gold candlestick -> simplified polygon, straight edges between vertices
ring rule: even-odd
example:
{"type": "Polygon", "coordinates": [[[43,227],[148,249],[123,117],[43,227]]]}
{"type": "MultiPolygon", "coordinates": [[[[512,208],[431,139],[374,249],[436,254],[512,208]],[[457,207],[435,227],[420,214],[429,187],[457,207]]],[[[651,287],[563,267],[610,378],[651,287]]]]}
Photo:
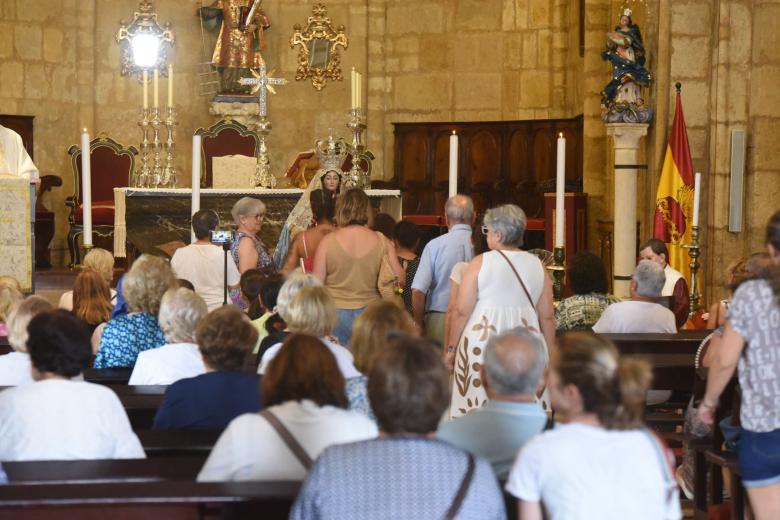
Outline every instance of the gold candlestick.
{"type": "Polygon", "coordinates": [[[555,247],[553,253],[553,263],[545,268],[552,273],[553,279],[553,293],[555,302],[559,302],[563,300],[565,271],[565,247],[555,247]]]}
{"type": "Polygon", "coordinates": [[[178,179],[176,170],[174,164],[174,152],[175,148],[174,137],[174,127],[178,124],[175,117],[176,112],[174,107],[168,106],[166,113],[166,117],[164,121],[167,133],[167,139],[165,144],[166,156],[165,166],[163,172],[161,182],[162,187],[176,188],[178,179]]]}
{"type": "Polygon", "coordinates": [[[132,181],[131,183],[133,187],[147,187],[151,176],[151,170],[149,166],[149,141],[150,111],[148,108],[142,108],[141,113],[141,118],[137,124],[141,129],[142,133],[141,150],[141,167],[134,172],[132,181]]]}
{"type": "Polygon", "coordinates": [[[151,120],[150,122],[153,134],[152,145],[154,157],[154,163],[149,184],[149,187],[157,188],[160,187],[163,171],[161,164],[161,148],[162,144],[160,138],[159,132],[162,121],[160,117],[159,107],[154,107],[152,110],[151,120]]]}
{"type": "Polygon", "coordinates": [[[349,151],[352,156],[352,167],[346,175],[345,186],[347,188],[357,187],[363,189],[370,189],[371,185],[371,168],[374,157],[370,151],[367,151],[363,142],[363,133],[367,128],[365,121],[365,115],[362,109],[354,107],[350,111],[350,119],[346,126],[352,130],[353,134],[352,142],[349,151]],[[367,166],[366,170],[361,166],[364,161],[367,166]]]}
{"type": "Polygon", "coordinates": [[[693,226],[691,233],[691,244],[684,246],[688,249],[690,260],[689,266],[691,270],[691,285],[689,295],[689,317],[692,317],[695,312],[699,309],[701,296],[698,291],[697,281],[698,283],[697,275],[700,265],[698,259],[700,255],[699,236],[699,226],[693,226]]]}

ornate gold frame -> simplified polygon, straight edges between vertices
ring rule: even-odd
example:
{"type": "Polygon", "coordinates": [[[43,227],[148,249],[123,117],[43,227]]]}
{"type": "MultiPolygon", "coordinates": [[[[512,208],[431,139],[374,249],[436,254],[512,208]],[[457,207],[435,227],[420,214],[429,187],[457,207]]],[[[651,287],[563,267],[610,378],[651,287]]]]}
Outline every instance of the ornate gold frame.
{"type": "Polygon", "coordinates": [[[313,87],[319,91],[323,89],[327,80],[339,81],[343,80],[341,65],[341,59],[338,47],[348,48],[348,39],[345,33],[345,27],[340,25],[334,29],[331,19],[327,15],[327,7],[322,3],[313,5],[313,16],[308,17],[305,30],[298,24],[293,25],[294,33],[290,40],[291,49],[299,45],[298,56],[298,66],[294,80],[299,81],[311,78],[313,87]],[[327,64],[323,67],[312,66],[309,45],[314,40],[323,40],[329,42],[329,47],[327,51],[327,64]]]}

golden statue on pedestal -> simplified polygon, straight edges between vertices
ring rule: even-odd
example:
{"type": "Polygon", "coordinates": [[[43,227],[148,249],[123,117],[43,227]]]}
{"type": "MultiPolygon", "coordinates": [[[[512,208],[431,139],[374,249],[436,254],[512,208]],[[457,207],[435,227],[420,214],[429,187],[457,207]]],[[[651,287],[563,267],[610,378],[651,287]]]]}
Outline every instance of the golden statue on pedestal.
{"type": "Polygon", "coordinates": [[[249,75],[249,69],[257,69],[263,60],[261,54],[265,46],[264,32],[271,27],[268,18],[261,6],[263,0],[218,0],[208,7],[200,7],[199,14],[206,26],[215,28],[221,18],[221,26],[211,62],[218,69],[221,78],[219,94],[247,94],[252,88],[239,84],[238,80],[249,75]]]}

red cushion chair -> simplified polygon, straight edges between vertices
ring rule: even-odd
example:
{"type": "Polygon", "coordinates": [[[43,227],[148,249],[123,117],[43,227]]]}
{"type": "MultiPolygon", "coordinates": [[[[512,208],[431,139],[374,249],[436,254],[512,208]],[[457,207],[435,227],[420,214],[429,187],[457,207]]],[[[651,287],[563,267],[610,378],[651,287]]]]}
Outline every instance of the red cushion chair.
{"type": "Polygon", "coordinates": [[[256,157],[259,151],[259,139],[258,134],[239,122],[228,117],[219,121],[207,129],[199,128],[194,132],[202,137],[201,152],[201,187],[210,189],[213,185],[213,177],[212,158],[233,155],[242,155],[252,157],[256,157]]]}
{"type": "MultiPolygon", "coordinates": [[[[90,142],[92,199],[92,211],[93,233],[101,237],[113,237],[114,217],[114,187],[128,187],[138,151],[134,146],[125,147],[104,134],[101,134],[90,142]]],[[[71,267],[80,263],[80,252],[78,246],[78,239],[83,233],[83,214],[81,194],[81,149],[77,144],[69,148],[73,178],[74,193],[66,199],[66,205],[70,207],[68,245],[71,256],[71,267]]]]}

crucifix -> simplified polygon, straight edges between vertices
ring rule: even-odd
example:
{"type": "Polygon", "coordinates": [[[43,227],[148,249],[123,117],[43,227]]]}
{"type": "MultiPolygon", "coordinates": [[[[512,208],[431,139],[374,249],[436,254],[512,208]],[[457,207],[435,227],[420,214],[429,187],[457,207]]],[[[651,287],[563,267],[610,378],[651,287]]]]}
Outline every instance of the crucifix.
{"type": "Polygon", "coordinates": [[[254,70],[250,70],[254,77],[252,78],[243,78],[238,81],[243,85],[255,85],[251,94],[257,94],[259,107],[259,116],[262,118],[267,116],[267,97],[266,90],[275,95],[274,85],[284,85],[288,83],[287,79],[270,77],[267,73],[265,63],[260,64],[259,73],[254,70]]]}
{"type": "Polygon", "coordinates": [[[276,179],[271,171],[266,142],[266,138],[270,133],[272,125],[267,117],[267,90],[275,94],[274,85],[283,85],[287,83],[287,79],[269,77],[266,71],[266,63],[262,62],[258,72],[251,70],[254,78],[243,78],[238,81],[243,85],[254,85],[252,93],[257,95],[258,99],[259,117],[257,125],[257,130],[260,137],[256,171],[252,181],[255,187],[274,188],[276,184],[276,179]]]}

